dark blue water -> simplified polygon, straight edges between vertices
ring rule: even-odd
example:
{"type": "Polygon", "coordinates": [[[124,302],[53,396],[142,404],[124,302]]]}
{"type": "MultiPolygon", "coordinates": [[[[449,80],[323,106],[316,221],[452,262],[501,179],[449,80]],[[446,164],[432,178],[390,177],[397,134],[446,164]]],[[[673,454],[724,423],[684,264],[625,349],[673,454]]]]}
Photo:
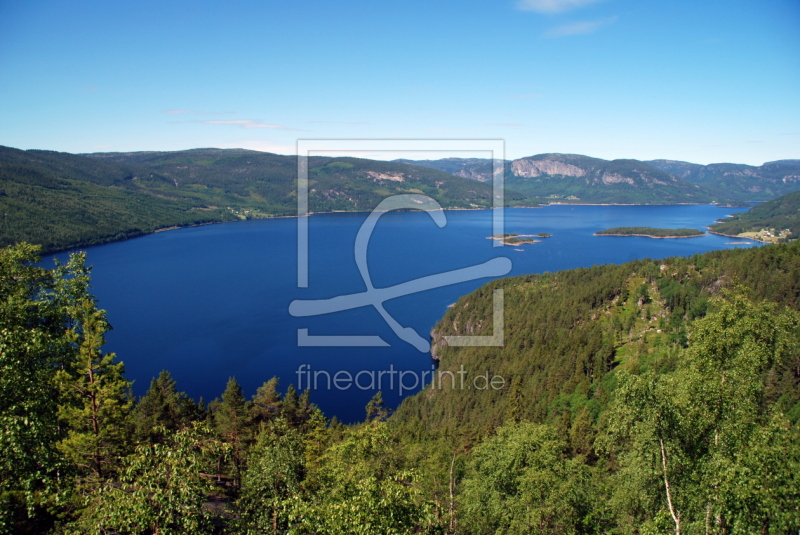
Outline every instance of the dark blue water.
{"type": "MultiPolygon", "coordinates": [[[[364,419],[364,406],[374,393],[369,375],[361,374],[359,386],[352,384],[346,389],[328,388],[326,377],[342,370],[354,376],[360,371],[405,371],[402,398],[423,386],[412,384],[434,366],[429,356],[400,340],[371,306],[317,317],[293,318],[287,308],[294,299],[321,299],[365,290],[352,253],[355,237],[367,214],[318,214],[309,219],[309,288],[297,288],[297,219],[258,220],[182,229],[87,249],[88,262],[93,266],[93,288],[101,307],[106,309],[114,330],[108,333],[106,350],[116,352],[125,365],[136,394],[141,396],[161,369],[168,369],[188,395],[209,400],[221,395],[229,376],[235,376],[249,397],[266,380],[278,375],[283,389],[291,383],[307,388],[309,376],[297,373],[299,368],[319,373],[310,397],[330,416],[335,415],[346,422],[364,419]],[[297,346],[298,329],[307,329],[311,335],[379,335],[391,347],[318,348],[297,346]]],[[[382,287],[507,256],[513,263],[512,275],[550,271],[643,258],[658,258],[735,247],[729,242],[744,241],[713,235],[687,239],[652,239],[640,237],[595,237],[594,232],[615,226],[642,226],[701,229],[737,209],[708,206],[562,206],[505,210],[505,232],[524,234],[548,232],[553,237],[519,248],[492,248],[492,211],[447,211],[448,224],[440,230],[425,212],[388,213],[382,217],[370,241],[369,266],[374,286],[382,287]]],[[[486,282],[487,278],[401,297],[385,303],[386,309],[401,325],[414,328],[424,339],[452,302],[486,282]]],[[[386,403],[396,407],[402,396],[397,374],[384,374],[381,385],[386,403]]]]}

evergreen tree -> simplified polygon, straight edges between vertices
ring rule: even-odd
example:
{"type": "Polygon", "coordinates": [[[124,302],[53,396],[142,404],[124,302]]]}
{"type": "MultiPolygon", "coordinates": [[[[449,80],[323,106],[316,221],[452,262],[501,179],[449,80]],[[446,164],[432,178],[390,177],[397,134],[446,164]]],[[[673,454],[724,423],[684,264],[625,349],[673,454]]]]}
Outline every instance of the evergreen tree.
{"type": "Polygon", "coordinates": [[[277,377],[273,377],[258,388],[253,398],[251,406],[251,418],[256,425],[267,422],[279,416],[281,411],[281,396],[277,389],[279,382],[277,377]]]}
{"type": "Polygon", "coordinates": [[[302,395],[298,395],[294,386],[290,384],[285,395],[284,394],[281,410],[282,415],[290,426],[299,429],[304,429],[304,424],[308,418],[311,410],[310,398],[310,394],[307,389],[302,395]]]}
{"type": "Polygon", "coordinates": [[[67,435],[59,442],[58,447],[68,459],[93,479],[99,480],[116,468],[120,458],[127,448],[127,433],[128,421],[133,403],[129,395],[130,383],[123,378],[124,364],[115,361],[115,354],[104,354],[99,350],[105,341],[104,334],[109,328],[103,311],[97,310],[94,303],[89,299],[78,302],[74,314],[76,324],[67,332],[67,338],[79,348],[76,360],[58,372],[55,378],[61,394],[59,417],[67,426],[67,435]]]}
{"type": "Polygon", "coordinates": [[[524,412],[524,395],[522,389],[522,379],[519,375],[514,377],[508,392],[508,397],[505,419],[511,423],[518,423],[523,420],[524,412]]]}
{"type": "Polygon", "coordinates": [[[370,422],[375,420],[382,421],[386,421],[391,412],[391,409],[385,406],[382,396],[382,392],[378,391],[370,400],[366,406],[366,422],[370,422]]]}
{"type": "Polygon", "coordinates": [[[136,405],[133,414],[134,435],[139,442],[144,441],[152,443],[157,443],[163,439],[163,429],[170,431],[175,431],[189,424],[197,415],[197,407],[191,399],[184,393],[177,390],[177,384],[168,371],[163,370],[158,377],[153,379],[147,392],[136,405]]]}
{"type": "Polygon", "coordinates": [[[225,442],[231,446],[231,456],[234,480],[234,485],[238,487],[244,467],[245,452],[250,436],[248,425],[248,413],[250,409],[244,397],[242,389],[233,376],[228,381],[220,403],[216,404],[213,414],[217,433],[225,442]]]}

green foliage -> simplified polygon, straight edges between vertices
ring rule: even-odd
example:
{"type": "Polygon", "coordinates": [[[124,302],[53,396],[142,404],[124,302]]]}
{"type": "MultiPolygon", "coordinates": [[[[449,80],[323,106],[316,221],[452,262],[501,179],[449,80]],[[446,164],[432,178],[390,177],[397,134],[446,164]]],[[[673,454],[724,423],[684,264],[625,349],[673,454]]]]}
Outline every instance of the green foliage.
{"type": "Polygon", "coordinates": [[[251,438],[248,415],[250,408],[246,402],[241,386],[237,382],[235,378],[231,377],[228,382],[220,402],[212,404],[212,411],[216,432],[225,442],[231,446],[231,456],[234,479],[234,485],[238,486],[244,466],[246,445],[251,438]]]}
{"type": "Polygon", "coordinates": [[[273,377],[258,388],[250,407],[252,420],[256,425],[269,422],[280,414],[281,400],[281,396],[277,389],[278,387],[278,377],[273,377]]]}
{"type": "Polygon", "coordinates": [[[270,422],[259,435],[249,455],[248,469],[243,479],[241,493],[237,503],[241,516],[241,528],[243,533],[262,533],[284,531],[290,526],[289,517],[294,503],[293,497],[300,492],[305,470],[305,446],[302,434],[288,426],[284,420],[278,419],[270,422]]]}
{"type": "Polygon", "coordinates": [[[641,376],[623,376],[610,421],[607,448],[618,453],[621,469],[615,477],[615,502],[621,510],[620,518],[634,518],[662,529],[658,519],[671,518],[676,530],[723,533],[736,524],[741,532],[781,532],[800,525],[800,514],[793,505],[800,497],[796,468],[800,455],[791,452],[788,424],[780,413],[771,414],[765,397],[768,373],[795,348],[799,318],[796,312],[779,312],[770,304],[754,304],[739,291],[718,303],[718,309],[693,325],[689,347],[683,354],[676,371],[668,374],[647,373],[641,376]],[[780,455],[787,455],[779,467],[774,460],[780,455]],[[648,516],[655,509],[661,511],[654,516],[648,516]]]}
{"type": "Polygon", "coordinates": [[[292,526],[289,533],[298,534],[409,534],[431,524],[429,508],[420,498],[415,486],[416,477],[413,471],[404,470],[396,466],[393,456],[394,446],[386,423],[376,421],[354,429],[340,442],[329,447],[321,457],[319,465],[309,479],[315,484],[306,486],[304,495],[295,495],[290,516],[292,526]]]}
{"type": "MultiPolygon", "coordinates": [[[[168,372],[162,372],[132,409],[121,362],[101,350],[109,323],[88,292],[90,276],[81,254],[51,272],[36,266],[36,248],[21,244],[0,252],[0,533],[440,533],[794,533],[800,526],[800,427],[800,244],[788,244],[513,278],[495,281],[459,300],[432,332],[439,371],[455,375],[405,401],[392,417],[378,394],[366,406],[366,423],[348,427],[326,419],[305,393],[291,386],[281,395],[276,377],[264,383],[249,402],[233,377],[208,411],[181,392],[168,372]],[[443,334],[488,334],[492,328],[492,291],[505,289],[505,347],[447,347],[443,334]],[[502,389],[469,389],[472,379],[482,373],[504,377],[502,389]],[[466,386],[457,384],[462,365],[466,386]]],[[[337,173],[358,168],[329,163],[324,173],[337,173]]]]}
{"type": "Polygon", "coordinates": [[[215,489],[209,478],[203,475],[224,446],[215,440],[208,429],[199,424],[173,433],[165,429],[160,430],[164,440],[160,444],[140,444],[134,453],[126,459],[118,481],[110,481],[88,498],[83,514],[73,526],[79,532],[104,533],[108,532],[173,534],[206,533],[211,530],[212,513],[204,505],[215,489]]]}
{"type": "Polygon", "coordinates": [[[79,302],[71,312],[77,323],[67,334],[67,339],[79,348],[75,360],[56,373],[55,379],[61,395],[58,416],[68,429],[65,437],[58,444],[58,448],[71,462],[92,479],[102,479],[106,473],[115,469],[117,460],[124,452],[127,441],[128,421],[133,403],[129,394],[131,384],[123,378],[124,367],[122,362],[115,362],[115,354],[104,354],[99,350],[105,341],[104,334],[109,328],[103,311],[97,310],[93,301],[87,299],[79,302]]]}
{"type": "Polygon", "coordinates": [[[794,240],[800,235],[800,190],[755,206],[749,210],[735,215],[709,227],[714,232],[729,235],[736,235],[747,232],[756,232],[762,229],[775,229],[779,231],[787,229],[791,232],[790,238],[794,240]]]}
{"type": "MultiPolygon", "coordinates": [[[[140,179],[131,168],[102,162],[83,156],[43,151],[21,151],[0,146],[0,247],[22,241],[41,244],[45,252],[81,247],[136,237],[166,227],[191,225],[237,219],[230,211],[210,206],[189,192],[175,191],[166,180],[154,181],[140,179]]],[[[135,171],[149,176],[146,170],[135,171]]]]}
{"type": "MultiPolygon", "coordinates": [[[[297,157],[234,149],[202,149],[174,152],[115,153],[80,155],[43,151],[24,151],[0,146],[0,246],[25,241],[42,244],[45,252],[92,245],[135,237],[166,228],[245,219],[297,215],[297,157]]],[[[309,161],[309,209],[314,212],[339,210],[370,211],[388,194],[420,193],[432,196],[445,208],[489,208],[492,204],[492,186],[442,172],[398,163],[350,158],[311,157],[309,161]]],[[[532,204],[525,196],[509,190],[504,195],[509,204],[532,204]]]]}
{"type": "Polygon", "coordinates": [[[51,272],[36,266],[38,247],[22,244],[0,250],[0,503],[0,532],[12,531],[13,515],[20,515],[13,504],[21,504],[29,516],[33,514],[34,507],[57,494],[60,479],[70,471],[55,445],[64,438],[64,430],[58,418],[60,398],[55,376],[58,369],[70,367],[77,353],[74,337],[66,334],[81,329],[80,318],[73,314],[89,297],[87,293],[88,272],[82,255],[74,255],[67,264],[51,272]]]}
{"type": "Polygon", "coordinates": [[[385,406],[383,401],[382,392],[378,391],[371,399],[366,406],[366,421],[369,422],[374,420],[385,421],[389,416],[391,412],[391,409],[385,406]]]}
{"type": "Polygon", "coordinates": [[[486,439],[476,447],[472,455],[459,500],[460,526],[463,533],[505,533],[510,534],[547,533],[586,533],[584,519],[591,518],[596,489],[592,488],[589,468],[579,461],[569,460],[564,454],[567,445],[557,438],[555,430],[551,427],[529,423],[520,423],[498,428],[496,435],[486,439]]]}
{"type": "Polygon", "coordinates": [[[134,434],[138,442],[158,443],[164,439],[163,430],[174,432],[187,425],[200,416],[199,409],[186,394],[177,390],[177,384],[168,371],[163,370],[158,377],[153,379],[148,390],[135,406],[133,413],[134,434]]]}
{"type": "MultiPolygon", "coordinates": [[[[593,506],[572,529],[587,533],[597,525],[609,526],[621,533],[669,531],[675,527],[666,502],[659,437],[663,437],[676,510],[683,515],[685,532],[704,528],[710,488],[727,489],[712,506],[712,519],[721,510],[729,528],[739,522],[739,532],[761,531],[764,515],[769,513],[771,533],[792,525],[795,454],[799,450],[797,427],[789,428],[800,414],[800,351],[792,342],[799,339],[794,311],[800,308],[800,246],[793,244],[709,253],[688,258],[643,261],[494,281],[458,301],[432,332],[434,351],[439,360],[439,372],[457,372],[462,365],[469,378],[488,369],[506,379],[501,391],[477,391],[450,387],[450,380],[405,400],[390,420],[410,465],[420,468],[420,486],[429,500],[447,505],[448,466],[454,449],[470,463],[477,452],[489,447],[503,449],[492,435],[525,419],[550,428],[563,448],[564,459],[586,464],[602,505],[593,506]],[[448,348],[440,339],[445,334],[489,334],[493,289],[505,289],[505,346],[501,348],[448,348]],[[727,449],[709,449],[715,430],[727,449]],[[723,362],[739,371],[719,374],[723,362]],[[631,434],[614,431],[628,421],[631,434]],[[779,470],[776,465],[781,454],[787,463],[779,470]],[[779,413],[798,414],[789,421],[779,413]],[[762,484],[755,480],[769,474],[762,484]]],[[[487,532],[489,519],[476,504],[472,521],[487,532]]],[[[511,518],[490,517],[500,531],[511,529],[511,518]]],[[[462,483],[455,499],[463,504],[465,487],[462,483]]],[[[542,496],[530,510],[546,502],[542,496]]]]}
{"type": "Polygon", "coordinates": [[[680,228],[682,229],[669,229],[646,227],[617,227],[596,232],[596,235],[631,236],[641,236],[663,238],[688,237],[702,236],[704,233],[696,229],[680,228]]]}

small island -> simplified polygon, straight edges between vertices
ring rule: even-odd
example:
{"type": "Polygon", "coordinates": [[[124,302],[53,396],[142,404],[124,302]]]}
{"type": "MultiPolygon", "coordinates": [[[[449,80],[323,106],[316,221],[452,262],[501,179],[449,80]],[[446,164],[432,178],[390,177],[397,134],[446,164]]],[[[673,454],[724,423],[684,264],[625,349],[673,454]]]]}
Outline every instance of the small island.
{"type": "Polygon", "coordinates": [[[706,234],[700,230],[687,228],[677,229],[669,229],[646,227],[618,227],[600,231],[594,235],[603,236],[638,236],[654,238],[685,238],[702,236],[706,234]]]}
{"type": "Polygon", "coordinates": [[[511,233],[495,235],[488,237],[488,239],[498,240],[504,245],[519,245],[537,243],[541,240],[535,240],[533,235],[523,235],[511,233]]]}

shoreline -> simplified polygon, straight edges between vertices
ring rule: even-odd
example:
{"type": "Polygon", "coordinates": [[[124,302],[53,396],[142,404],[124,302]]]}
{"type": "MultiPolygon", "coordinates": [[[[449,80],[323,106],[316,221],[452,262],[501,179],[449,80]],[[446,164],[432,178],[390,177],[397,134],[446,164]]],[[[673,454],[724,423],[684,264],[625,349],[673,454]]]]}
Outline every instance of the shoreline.
{"type": "Polygon", "coordinates": [[[726,237],[738,239],[743,240],[749,240],[761,243],[767,244],[771,244],[772,242],[756,239],[758,238],[743,237],[736,235],[725,234],[720,232],[714,231],[707,227],[708,233],[726,237]]]}
{"type": "MultiPolygon", "coordinates": [[[[252,220],[278,219],[295,218],[337,213],[371,213],[371,211],[355,210],[334,210],[321,212],[310,212],[302,217],[296,214],[288,215],[269,215],[262,217],[224,221],[212,221],[187,225],[181,225],[159,228],[130,237],[99,242],[91,245],[71,245],[62,248],[58,248],[39,253],[43,256],[83,250],[87,248],[121,242],[162,232],[209,225],[229,223],[252,220]]],[[[699,206],[703,205],[721,207],[713,203],[683,203],[661,204],[637,204],[615,203],[585,203],[553,202],[534,206],[509,206],[500,208],[490,207],[468,208],[441,208],[440,211],[469,211],[519,208],[526,209],[540,209],[550,206],[685,206],[690,205],[699,206]]],[[[715,234],[724,235],[724,234],[708,231],[715,234]]],[[[757,240],[753,240],[762,243],[770,243],[757,240]]],[[[727,236],[736,238],[738,236],[727,236]]]]}

